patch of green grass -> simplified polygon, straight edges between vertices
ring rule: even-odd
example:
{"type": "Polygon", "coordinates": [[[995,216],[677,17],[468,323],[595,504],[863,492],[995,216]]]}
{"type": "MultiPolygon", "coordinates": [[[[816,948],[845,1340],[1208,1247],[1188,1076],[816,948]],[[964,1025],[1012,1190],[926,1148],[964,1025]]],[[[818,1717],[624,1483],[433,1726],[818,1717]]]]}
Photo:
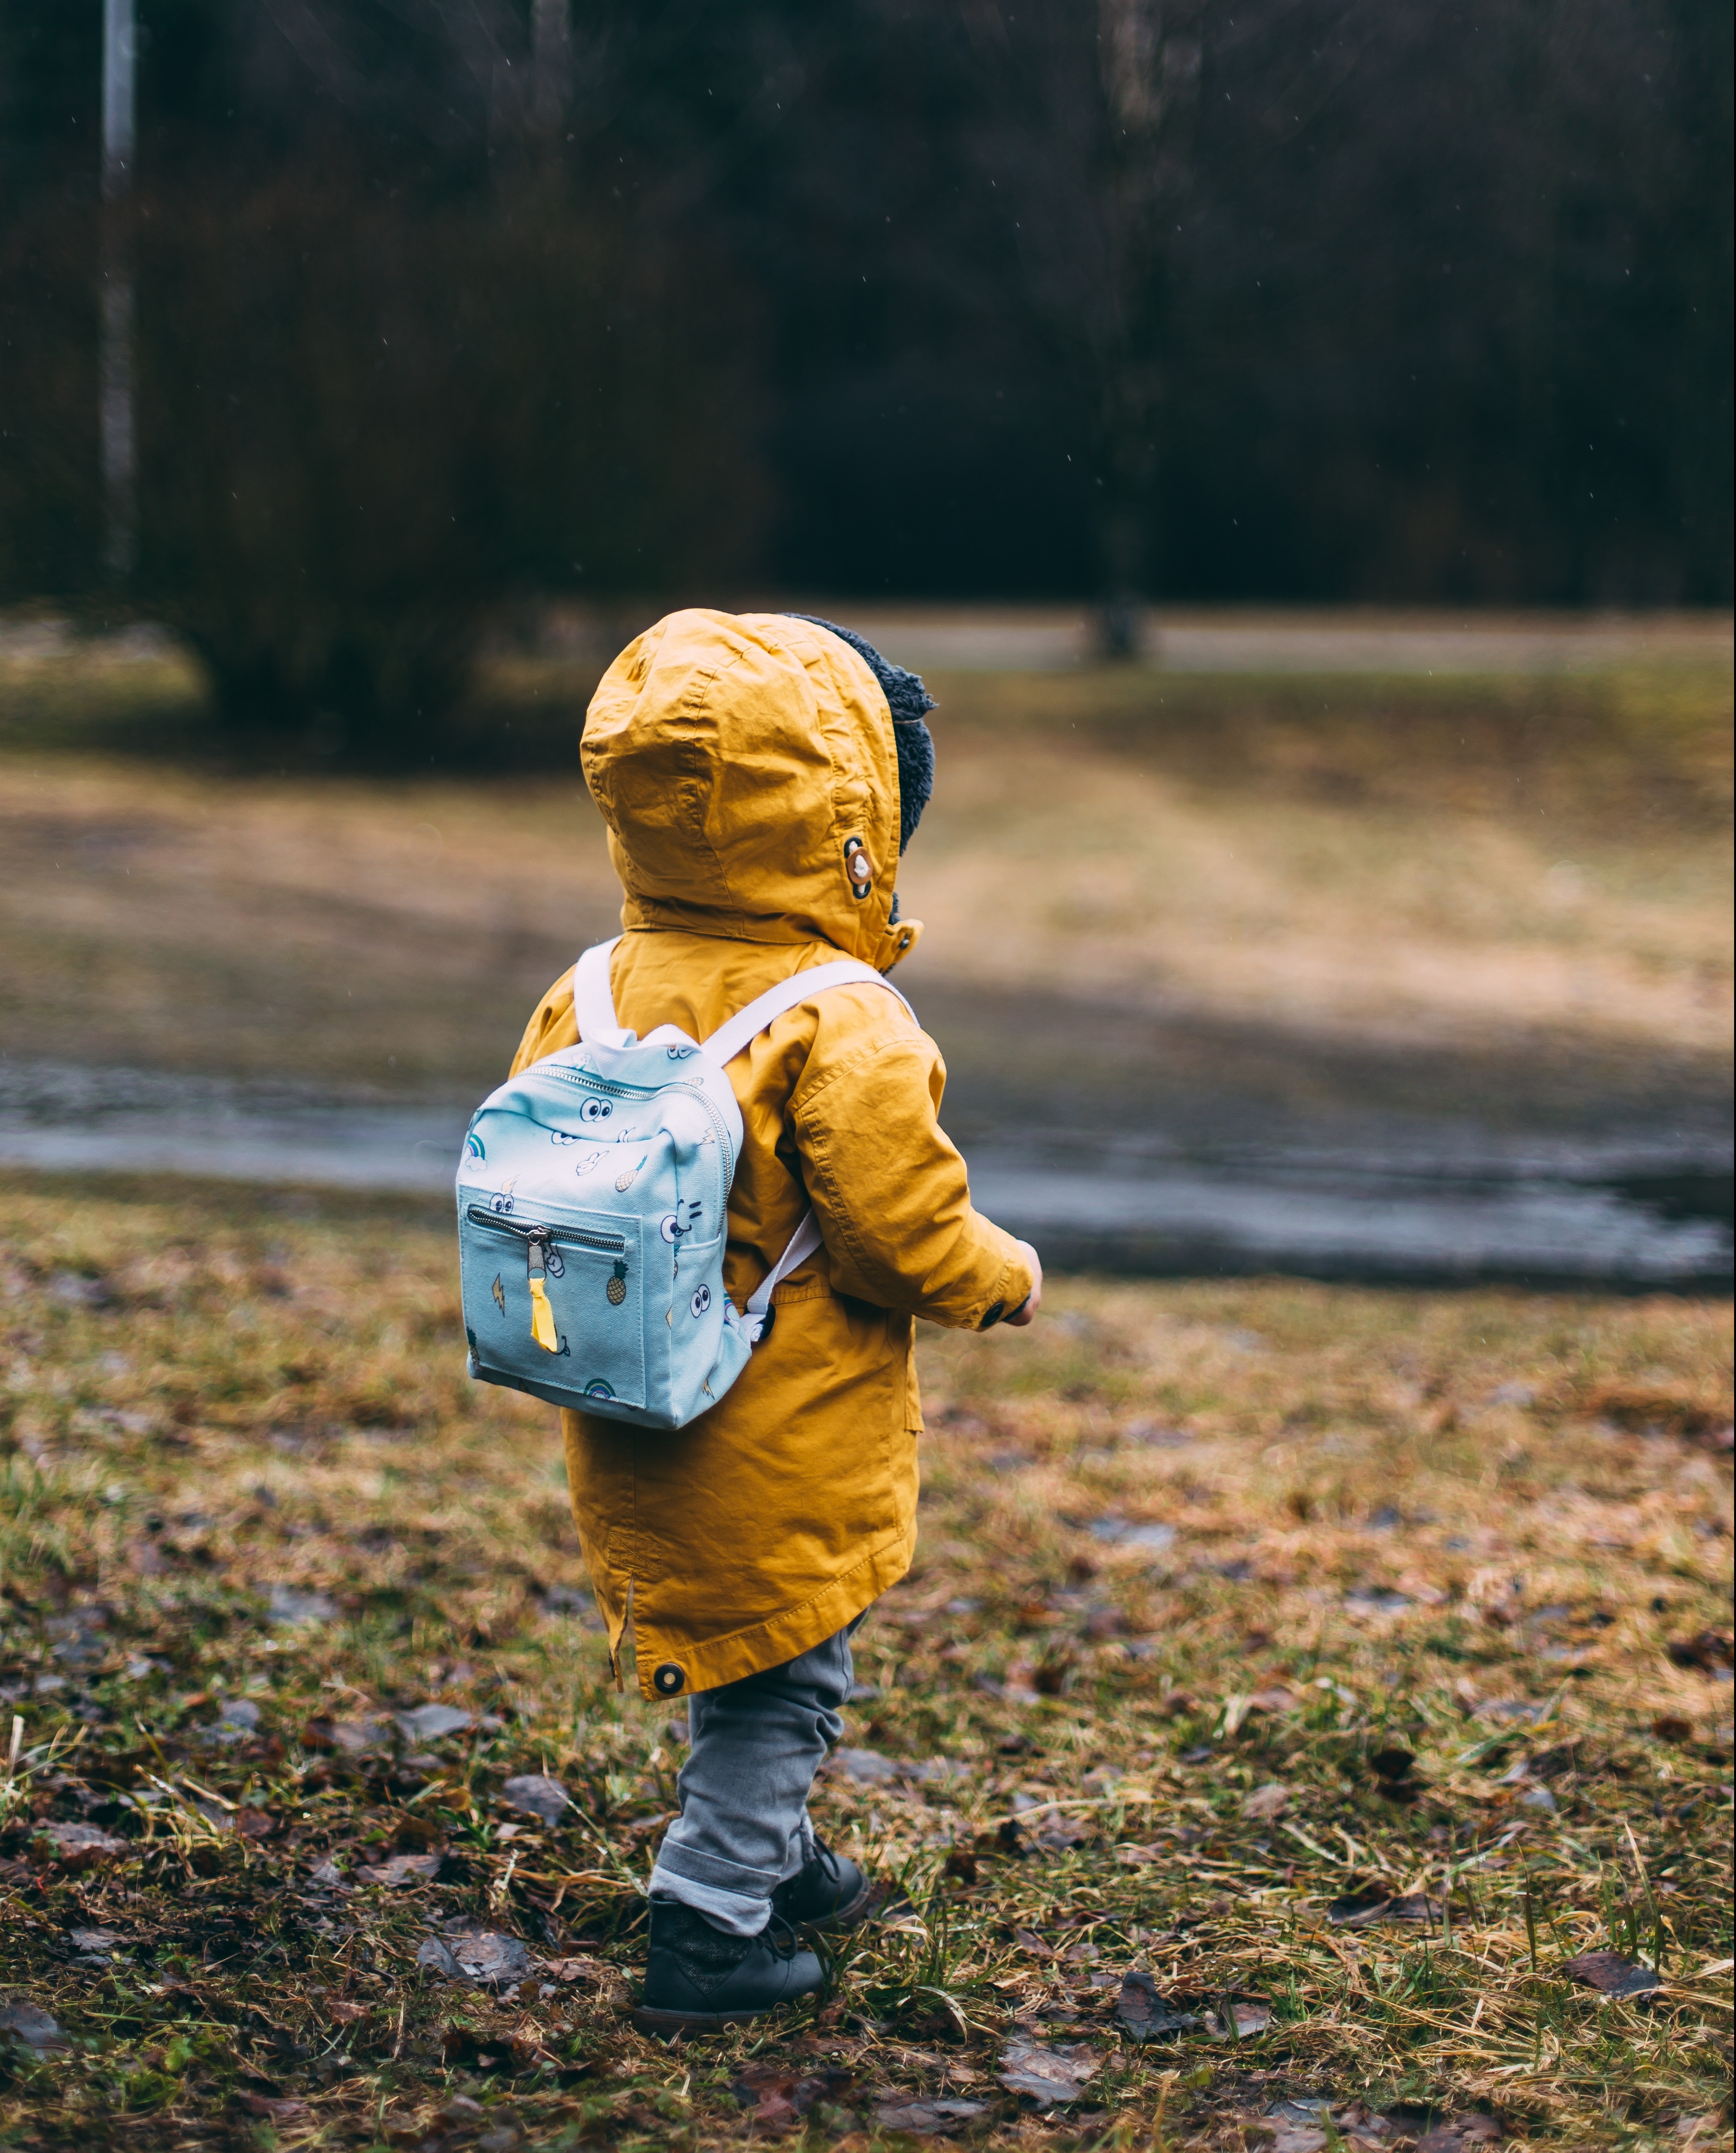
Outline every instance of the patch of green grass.
{"type": "Polygon", "coordinates": [[[69,2046],[5,2045],[0,2143],[33,2146],[720,2145],[751,2127],[859,2147],[892,2140],[877,2117],[922,2100],[973,2104],[950,2123],[977,2144],[1145,2147],[1245,2144],[1282,2098],[1331,2099],[1340,2136],[1402,2147],[1435,2119],[1479,2114],[1541,2144],[1680,2147],[1683,2118],[1717,2143],[1728,2004],[1728,1308],[1701,1301],[1368,1293],[1281,1283],[1128,1285],[1062,1280],[1029,1334],[923,1334],[926,1480],[917,1565],[862,1632],[849,1741],[912,1768],[872,1784],[829,1769],[816,1798],[821,1828],[886,1883],[881,1917],[835,1943],[829,1992],[780,2021],[672,2050],[633,2034],[622,2015],[641,1963],[644,1886],[682,1752],[669,1713],[613,1690],[567,1524],[550,1414],[464,1379],[447,1221],[416,1204],[17,1175],[3,1178],[0,1684],[20,1725],[0,1823],[7,1991],[50,2012],[69,2046]],[[468,1919],[525,1944],[528,1970],[503,1992],[439,1981],[416,1963],[432,1926],[468,1919]],[[1020,2033],[1095,2061],[1079,2100],[1045,2113],[1001,2086],[1000,2050],[1020,2033]],[[1196,2019],[1251,2013],[1235,2044],[1201,2026],[1141,2045],[1115,2014],[1130,1969],[1196,2019]],[[1661,1996],[1604,2003],[1561,1970],[1596,1948],[1662,1966],[1661,1996]],[[507,1778],[558,1774],[574,1804],[552,1828],[505,1804],[507,1778]],[[1336,1901],[1419,1906],[1418,1919],[1346,1926],[1336,1901]],[[467,1723],[419,1737],[393,1715],[451,1704],[467,1723]]]}

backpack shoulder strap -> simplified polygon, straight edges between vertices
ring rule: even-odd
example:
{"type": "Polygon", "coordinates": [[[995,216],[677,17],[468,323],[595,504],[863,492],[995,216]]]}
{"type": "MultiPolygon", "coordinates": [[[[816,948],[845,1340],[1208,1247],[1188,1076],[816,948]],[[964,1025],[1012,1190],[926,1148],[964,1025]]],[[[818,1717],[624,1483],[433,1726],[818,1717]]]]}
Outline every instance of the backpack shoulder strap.
{"type": "Polygon", "coordinates": [[[586,949],[572,970],[574,1010],[581,1041],[617,1047],[624,1043],[625,1035],[617,1022],[612,999],[610,963],[619,937],[586,949]]]}
{"type": "Polygon", "coordinates": [[[823,1236],[811,1207],[805,1214],[783,1255],[747,1301],[745,1311],[750,1341],[757,1343],[769,1310],[773,1293],[785,1276],[823,1246],[823,1236]]]}
{"type": "Polygon", "coordinates": [[[898,999],[914,1020],[915,1012],[898,989],[866,963],[853,959],[842,959],[795,973],[754,1000],[701,1043],[705,1053],[716,1062],[727,1065],[780,1014],[821,991],[843,985],[865,984],[882,987],[898,999]]]}

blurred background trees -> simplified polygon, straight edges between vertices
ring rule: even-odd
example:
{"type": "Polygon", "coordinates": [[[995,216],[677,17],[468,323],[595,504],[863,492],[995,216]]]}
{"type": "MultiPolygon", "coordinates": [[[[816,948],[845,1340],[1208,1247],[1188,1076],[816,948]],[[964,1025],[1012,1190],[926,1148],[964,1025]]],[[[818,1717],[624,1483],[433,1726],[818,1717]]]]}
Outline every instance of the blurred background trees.
{"type": "Polygon", "coordinates": [[[201,651],[226,712],[388,746],[435,735],[487,612],[554,593],[674,599],[759,591],[1099,599],[1113,638],[1145,598],[1728,603],[1731,591],[1731,9],[1718,0],[1497,0],[1475,12],[1416,0],[957,0],[915,10],[872,0],[142,0],[137,176],[124,211],[137,281],[138,549],[124,588],[105,572],[97,426],[101,8],[0,7],[0,594],[119,604],[175,624],[201,651]]]}

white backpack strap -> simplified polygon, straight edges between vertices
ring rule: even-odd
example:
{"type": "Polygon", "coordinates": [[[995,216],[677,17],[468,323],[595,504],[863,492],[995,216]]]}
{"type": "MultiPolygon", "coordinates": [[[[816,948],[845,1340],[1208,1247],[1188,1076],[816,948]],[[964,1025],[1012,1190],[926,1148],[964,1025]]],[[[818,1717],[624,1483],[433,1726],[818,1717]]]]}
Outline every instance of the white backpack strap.
{"type": "Polygon", "coordinates": [[[574,1010],[581,1041],[617,1047],[624,1044],[626,1035],[618,1026],[614,1008],[610,975],[612,953],[619,937],[587,949],[575,965],[573,974],[574,1010]]]}
{"type": "Polygon", "coordinates": [[[749,1320],[750,1333],[757,1343],[758,1330],[754,1326],[762,1324],[769,1307],[773,1292],[783,1279],[821,1247],[822,1235],[813,1210],[808,1210],[781,1257],[747,1302],[745,1315],[749,1320]]]}
{"type": "MultiPolygon", "coordinates": [[[[728,1064],[779,1015],[818,992],[847,984],[866,984],[881,987],[896,996],[915,1019],[907,1000],[891,982],[865,963],[857,959],[843,959],[797,972],[758,997],[701,1043],[707,1055],[718,1064],[728,1064]]],[[[596,952],[587,952],[582,965],[596,952]]]]}

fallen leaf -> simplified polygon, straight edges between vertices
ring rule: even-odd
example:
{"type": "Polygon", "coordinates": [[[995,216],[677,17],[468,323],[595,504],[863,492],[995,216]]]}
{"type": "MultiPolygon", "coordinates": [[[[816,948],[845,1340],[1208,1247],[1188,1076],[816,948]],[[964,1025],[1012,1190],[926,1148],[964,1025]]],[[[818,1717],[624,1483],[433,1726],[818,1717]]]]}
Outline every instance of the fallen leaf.
{"type": "Polygon", "coordinates": [[[1012,1933],[1013,1940],[1023,1951],[1039,1958],[1048,1958],[1053,1955],[1051,1947],[1033,1932],[1026,1928],[1014,1927],[1012,1933]]]}
{"type": "Polygon", "coordinates": [[[551,1978],[567,1983],[580,1978],[602,1979],[613,1971],[606,1962],[584,1956],[569,1956],[546,1962],[542,1970],[551,1978]]]}
{"type": "Polygon", "coordinates": [[[535,2036],[520,2031],[485,2032],[454,2023],[442,2028],[440,2041],[442,2059],[448,2069],[480,2073],[520,2073],[533,2067],[542,2059],[543,2051],[535,2036]]]}
{"type": "Polygon", "coordinates": [[[1665,1984],[1655,1970],[1620,1953],[1605,1951],[1583,1954],[1566,1963],[1561,1970],[1568,1977],[1609,1998],[1623,1998],[1661,1991],[1665,1984]]]}
{"type": "Polygon", "coordinates": [[[1089,1521],[1086,1529],[1094,1538],[1112,1545],[1160,1552],[1174,1545],[1176,1536],[1175,1527],[1161,1523],[1134,1523],[1118,1516],[1109,1516],[1089,1521]]]}
{"type": "Polygon", "coordinates": [[[1241,2040],[1256,2037],[1268,2028],[1274,2016],[1272,2008],[1261,1999],[1229,1998],[1230,2017],[1226,2018],[1221,2008],[1204,2013],[1204,2031],[1214,2040],[1241,2040]]]}
{"type": "Polygon", "coordinates": [[[527,1948],[520,1939],[494,1932],[480,1931],[445,1937],[428,1937],[418,1948],[415,1964],[438,1977],[466,1980],[480,1986],[498,1986],[518,1982],[533,1972],[527,1948]]]}
{"type": "Polygon", "coordinates": [[[831,1753],[830,1764],[855,1784],[866,1785],[888,1784],[901,1777],[901,1768],[892,1759],[879,1753],[860,1748],[840,1748],[831,1753]]]}
{"type": "Polygon", "coordinates": [[[1671,1662],[1683,1668],[1693,1668],[1711,1675],[1733,1667],[1733,1632],[1707,1628],[1691,1637],[1671,1641],[1665,1648],[1671,1662]]]}
{"type": "Polygon", "coordinates": [[[1417,2153],[1461,2153],[1461,2149],[1497,2142],[1505,2135],[1495,2120],[1478,2112],[1447,2119],[1428,2130],[1417,2142],[1417,2153]]]}
{"type": "Polygon", "coordinates": [[[473,1714],[454,1706],[431,1703],[394,1715],[396,1723],[406,1739],[418,1743],[437,1739],[466,1729],[473,1724],[473,1714]]]}
{"type": "Polygon", "coordinates": [[[1196,2014],[1175,2009],[1161,1994],[1151,1973],[1135,1970],[1124,1974],[1115,2008],[1117,2019],[1129,2038],[1141,2041],[1199,2028],[1202,2022],[1196,2014]]]}
{"type": "Polygon", "coordinates": [[[1443,1904],[1419,1893],[1393,1897],[1377,1890],[1352,1892],[1330,1902],[1327,1910],[1328,1920],[1335,1926],[1358,1927],[1388,1924],[1442,1923],[1445,1910],[1443,1904]]]}
{"type": "Polygon", "coordinates": [[[14,1999],[0,2003],[0,2040],[10,2039],[38,2052],[63,2049],[69,2044],[53,2016],[25,1999],[14,1999]]]}
{"type": "Polygon", "coordinates": [[[1266,2111],[1271,2125],[1280,2130],[1321,2127],[1334,2115],[1333,2103],[1324,2097],[1291,2097],[1276,2103],[1266,2111]]]}
{"type": "Polygon", "coordinates": [[[92,1825],[77,1822],[48,1821],[36,1825],[34,1836],[48,1842],[53,1850],[52,1859],[63,1866],[77,1867],[133,1851],[131,1843],[92,1825]]]}
{"type": "Polygon", "coordinates": [[[247,2115],[278,2122],[288,2121],[307,2115],[309,2105],[304,2100],[263,2095],[243,2089],[234,2095],[236,2103],[247,2115]]]}
{"type": "Polygon", "coordinates": [[[1279,1686],[1257,1691],[1250,1696],[1248,1701],[1248,1710],[1270,1714],[1280,1714],[1294,1710],[1297,1702],[1295,1693],[1285,1687],[1279,1686]]]}
{"type": "Polygon", "coordinates": [[[76,1928],[69,1932],[69,1941],[75,1950],[88,1956],[107,1957],[123,1940],[117,1933],[100,1928],[76,1928]]]}
{"type": "Polygon", "coordinates": [[[350,2023],[360,2022],[369,2016],[368,2007],[348,1999],[332,1998],[325,2001],[322,2007],[324,2015],[338,2023],[350,2023]]]}
{"type": "Polygon", "coordinates": [[[1665,1714],[1652,1722],[1652,1732],[1657,1738],[1676,1744],[1685,1743],[1692,1739],[1694,1732],[1693,1723],[1686,1718],[1675,1715],[1665,1714]]]}
{"type": "Polygon", "coordinates": [[[1289,1789],[1280,1783],[1267,1783],[1250,1793],[1241,1803],[1241,1815],[1251,1820],[1272,1820],[1281,1815],[1290,1804],[1289,1789]]]}
{"type": "Polygon", "coordinates": [[[739,2074],[730,2089],[737,2099],[752,2109],[751,2122],[757,2130],[782,2130],[799,2119],[821,2100],[839,2101],[853,2091],[853,2079],[848,2072],[835,2069],[803,2075],[774,2064],[751,2064],[739,2074]]]}
{"type": "Polygon", "coordinates": [[[915,2099],[906,2101],[886,2101],[875,2110],[875,2121],[882,2130],[916,2135],[950,2135],[983,2112],[986,2104],[967,2100],[940,2099],[915,2099]]]}
{"type": "Polygon", "coordinates": [[[522,1813],[534,1815],[550,1824],[558,1823],[566,1810],[573,1805],[565,1785],[558,1779],[541,1774],[524,1774],[507,1779],[502,1789],[502,1799],[507,1805],[522,1813]]]}
{"type": "Polygon", "coordinates": [[[348,1754],[359,1755],[382,1746],[387,1737],[386,1722],[377,1718],[365,1718],[355,1721],[341,1721],[332,1724],[330,1732],[336,1746],[348,1754]]]}
{"type": "Polygon", "coordinates": [[[1081,2045],[1049,2047],[1022,2033],[1009,2039],[1001,2051],[997,2076],[1002,2084],[1017,2094],[1030,2097],[1046,2105],[1064,2105],[1076,2100],[1099,2068],[1099,2058],[1081,2045]]]}
{"type": "Polygon", "coordinates": [[[438,1853],[396,1855],[381,1863],[361,1866],[355,1873],[359,1881],[394,1887],[431,1881],[437,1876],[444,1856],[438,1853]]]}

